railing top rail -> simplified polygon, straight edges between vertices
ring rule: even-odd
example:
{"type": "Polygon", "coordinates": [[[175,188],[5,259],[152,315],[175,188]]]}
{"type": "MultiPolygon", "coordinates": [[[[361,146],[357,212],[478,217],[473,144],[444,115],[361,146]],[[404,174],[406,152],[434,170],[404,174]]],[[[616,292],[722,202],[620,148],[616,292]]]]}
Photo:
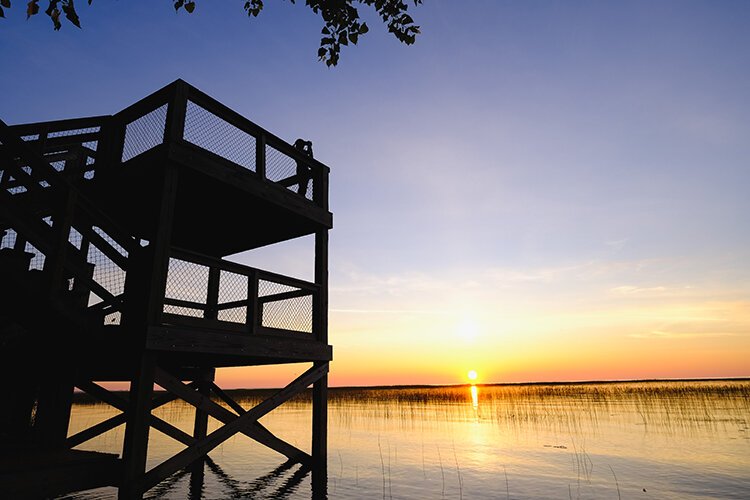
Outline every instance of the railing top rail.
{"type": "Polygon", "coordinates": [[[317,290],[320,286],[310,282],[276,273],[217,258],[207,256],[182,249],[172,247],[171,257],[206,266],[218,268],[222,270],[248,276],[255,275],[260,279],[278,282],[287,285],[310,290],[317,290]]]}
{"type": "Polygon", "coordinates": [[[113,117],[117,120],[121,120],[128,123],[142,116],[143,116],[169,102],[174,96],[176,92],[176,86],[180,80],[170,84],[116,113],[113,117]]]}
{"type": "Polygon", "coordinates": [[[28,123],[12,125],[9,126],[10,130],[17,135],[22,136],[37,134],[43,131],[48,133],[69,130],[73,130],[100,127],[106,123],[111,117],[111,115],[96,116],[68,119],[28,123]]]}

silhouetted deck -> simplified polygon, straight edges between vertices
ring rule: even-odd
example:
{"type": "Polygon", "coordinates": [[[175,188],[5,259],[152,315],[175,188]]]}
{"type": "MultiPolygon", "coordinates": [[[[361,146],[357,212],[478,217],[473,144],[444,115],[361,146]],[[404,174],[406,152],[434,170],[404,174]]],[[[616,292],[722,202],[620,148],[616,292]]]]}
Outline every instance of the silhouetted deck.
{"type": "Polygon", "coordinates": [[[3,347],[3,378],[16,381],[11,397],[12,409],[2,422],[29,443],[29,449],[65,450],[125,422],[127,426],[117,481],[121,498],[135,498],[175,471],[201,460],[208,451],[236,432],[243,432],[291,459],[310,464],[325,478],[326,404],[327,370],[333,351],[327,340],[327,248],[332,216],[328,209],[328,167],[201,92],[179,80],[115,115],[0,127],[0,337],[3,347]],[[310,362],[312,367],[269,400],[250,410],[239,407],[212,381],[216,367],[289,363],[310,362]],[[221,257],[307,235],[315,235],[314,283],[234,263],[221,257]],[[303,452],[275,437],[256,420],[312,383],[314,391],[312,453],[303,452]],[[123,410],[122,415],[74,436],[66,436],[73,386],[123,410]],[[154,381],[196,407],[196,428],[191,436],[149,416],[152,408],[164,403],[151,395],[154,381]],[[186,445],[186,449],[151,471],[144,471],[149,428],[154,426],[186,445]],[[120,400],[96,383],[115,380],[131,381],[129,400],[120,400]],[[228,424],[218,432],[205,434],[209,414],[228,424]],[[212,393],[235,409],[230,413],[204,397],[212,393]]]}

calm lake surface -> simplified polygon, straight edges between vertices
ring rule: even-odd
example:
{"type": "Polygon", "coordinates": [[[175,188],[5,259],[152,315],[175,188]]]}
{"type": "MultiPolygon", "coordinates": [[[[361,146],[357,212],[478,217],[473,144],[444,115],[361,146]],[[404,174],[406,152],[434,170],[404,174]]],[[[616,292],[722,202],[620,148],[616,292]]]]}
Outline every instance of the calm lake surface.
{"type": "MultiPolygon", "coordinates": [[[[332,498],[422,499],[427,498],[573,498],[598,499],[639,498],[680,499],[750,499],[750,381],[714,381],[552,385],[475,386],[378,389],[330,389],[329,438],[328,497],[332,498]]],[[[148,498],[198,499],[259,498],[311,498],[311,477],[297,466],[281,467],[285,458],[239,435],[212,451],[202,485],[192,485],[190,473],[179,473],[148,492],[148,498]]],[[[309,451],[311,421],[309,403],[302,399],[289,402],[260,420],[268,429],[301,449],[309,451]]],[[[118,413],[106,405],[75,403],[71,434],[118,413]]],[[[184,403],[175,402],[158,409],[155,414],[188,432],[192,431],[193,409],[184,403]]],[[[184,447],[152,428],[149,461],[151,467],[184,447]]],[[[120,453],[124,429],[119,427],[79,448],[120,453]]],[[[271,394],[267,391],[234,392],[246,408],[271,394]]],[[[105,488],[72,495],[71,499],[115,498],[115,489],[105,488]]],[[[210,420],[210,429],[218,427],[218,422],[210,420]]]]}

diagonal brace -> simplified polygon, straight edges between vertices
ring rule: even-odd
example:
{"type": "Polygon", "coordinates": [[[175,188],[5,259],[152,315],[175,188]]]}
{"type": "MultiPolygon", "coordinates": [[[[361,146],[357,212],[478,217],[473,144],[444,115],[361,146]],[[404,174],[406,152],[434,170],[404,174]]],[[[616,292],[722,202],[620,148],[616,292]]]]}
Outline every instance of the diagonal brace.
{"type": "MultiPolygon", "coordinates": [[[[222,443],[286,401],[328,373],[328,363],[321,365],[313,366],[285,387],[256,406],[208,435],[147,472],[143,478],[140,490],[145,491],[151,488],[177,471],[183,468],[203,456],[222,443]]],[[[162,370],[157,369],[155,375],[156,383],[166,389],[171,390],[171,381],[176,379],[162,370]]],[[[180,392],[184,392],[184,385],[178,381],[180,392]]]]}

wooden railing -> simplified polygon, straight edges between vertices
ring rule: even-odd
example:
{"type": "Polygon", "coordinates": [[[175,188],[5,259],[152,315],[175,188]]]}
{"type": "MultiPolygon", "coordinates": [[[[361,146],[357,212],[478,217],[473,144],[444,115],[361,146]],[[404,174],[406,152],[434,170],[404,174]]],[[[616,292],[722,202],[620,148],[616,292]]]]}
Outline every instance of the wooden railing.
{"type": "Polygon", "coordinates": [[[172,248],[163,306],[162,323],[232,331],[251,334],[286,336],[297,338],[323,339],[313,324],[314,309],[320,307],[319,294],[320,287],[313,283],[231,262],[204,256],[172,248]]]}
{"type": "Polygon", "coordinates": [[[175,143],[211,156],[218,161],[253,172],[261,180],[303,197],[321,208],[328,209],[328,167],[204,93],[183,81],[179,80],[112,116],[110,126],[112,137],[112,153],[115,163],[125,163],[162,144],[175,143]]]}
{"type": "Polygon", "coordinates": [[[0,203],[4,236],[13,235],[13,245],[4,238],[1,246],[33,254],[31,268],[41,270],[46,277],[50,294],[72,294],[81,298],[80,308],[89,306],[89,311],[105,323],[118,323],[122,312],[125,277],[129,267],[129,255],[138,247],[138,243],[103,213],[81,193],[75,182],[82,177],[70,173],[85,173],[91,154],[64,156],[64,153],[86,147],[85,143],[98,140],[100,131],[88,131],[83,129],[93,128],[100,118],[95,118],[25,126],[12,128],[0,122],[0,203]],[[35,128],[37,137],[28,137],[35,128]],[[69,133],[56,134],[60,131],[73,131],[69,133]]]}

